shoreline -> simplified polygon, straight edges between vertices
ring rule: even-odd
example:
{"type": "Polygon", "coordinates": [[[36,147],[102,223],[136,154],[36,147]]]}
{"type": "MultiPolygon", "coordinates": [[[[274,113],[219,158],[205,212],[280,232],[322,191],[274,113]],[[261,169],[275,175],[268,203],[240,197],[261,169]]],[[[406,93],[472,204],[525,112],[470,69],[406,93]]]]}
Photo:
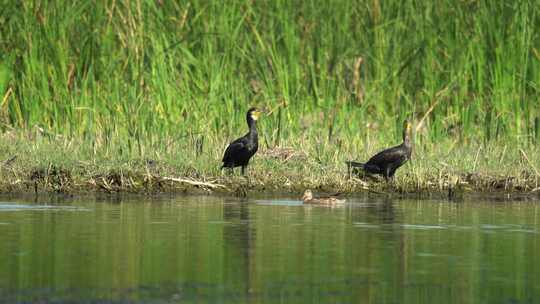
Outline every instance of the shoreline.
{"type": "Polygon", "coordinates": [[[44,195],[55,194],[81,196],[99,194],[141,195],[145,196],[190,194],[225,195],[241,197],[256,195],[285,195],[300,196],[303,191],[308,188],[320,193],[330,194],[335,193],[346,196],[364,195],[427,198],[460,199],[464,196],[523,197],[540,197],[540,189],[534,176],[527,178],[519,177],[469,173],[441,177],[437,179],[424,177],[422,184],[409,181],[411,173],[404,172],[395,184],[388,184],[382,179],[375,180],[353,176],[348,177],[345,171],[339,179],[331,181],[316,181],[296,176],[281,176],[276,178],[272,175],[263,177],[256,175],[248,178],[237,175],[202,176],[196,172],[192,175],[168,176],[138,171],[113,171],[108,174],[100,174],[91,176],[79,174],[70,170],[52,165],[47,169],[34,169],[28,174],[12,174],[11,179],[6,172],[6,167],[2,168],[2,179],[0,183],[0,195],[44,195]]]}
{"type": "Polygon", "coordinates": [[[130,193],[146,195],[162,194],[201,194],[216,193],[222,195],[245,196],[261,193],[291,194],[299,197],[308,188],[319,194],[342,193],[346,195],[383,195],[454,198],[471,193],[486,193],[502,196],[509,194],[513,195],[540,196],[540,149],[536,146],[512,146],[508,143],[493,143],[488,145],[460,144],[450,140],[435,143],[430,141],[418,141],[413,151],[412,158],[396,172],[395,181],[388,185],[380,176],[375,179],[365,176],[350,175],[345,162],[349,160],[365,160],[389,144],[373,141],[368,147],[350,143],[346,146],[337,146],[331,143],[319,144],[300,138],[292,138],[276,147],[263,145],[248,166],[247,178],[240,175],[240,169],[236,168],[232,176],[220,168],[224,141],[214,142],[203,147],[193,146],[173,149],[162,146],[143,146],[143,152],[124,152],[117,147],[92,150],[91,142],[48,138],[0,135],[0,193],[59,193],[63,194],[130,193]]]}

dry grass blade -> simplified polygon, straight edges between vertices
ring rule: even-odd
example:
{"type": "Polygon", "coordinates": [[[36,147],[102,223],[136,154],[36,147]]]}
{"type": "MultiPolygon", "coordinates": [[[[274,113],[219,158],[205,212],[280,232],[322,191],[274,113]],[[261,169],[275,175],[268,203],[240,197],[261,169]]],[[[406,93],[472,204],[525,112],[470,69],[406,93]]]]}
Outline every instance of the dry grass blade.
{"type": "Polygon", "coordinates": [[[520,152],[522,155],[527,161],[529,165],[534,171],[536,175],[536,176],[540,176],[539,172],[532,162],[530,160],[525,152],[521,149],[520,148],[520,152]]]}

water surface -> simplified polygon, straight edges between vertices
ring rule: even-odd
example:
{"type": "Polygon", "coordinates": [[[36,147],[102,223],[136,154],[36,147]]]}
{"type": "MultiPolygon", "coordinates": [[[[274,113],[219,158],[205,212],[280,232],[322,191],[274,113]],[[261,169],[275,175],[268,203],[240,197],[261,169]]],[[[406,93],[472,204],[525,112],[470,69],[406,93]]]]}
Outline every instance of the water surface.
{"type": "Polygon", "coordinates": [[[2,303],[133,303],[247,303],[534,303],[540,300],[540,223],[538,203],[532,202],[450,202],[403,200],[380,198],[351,199],[341,208],[305,207],[293,198],[261,198],[251,199],[187,196],[154,200],[138,199],[97,201],[88,199],[32,202],[28,200],[0,201],[0,298],[2,303]]]}

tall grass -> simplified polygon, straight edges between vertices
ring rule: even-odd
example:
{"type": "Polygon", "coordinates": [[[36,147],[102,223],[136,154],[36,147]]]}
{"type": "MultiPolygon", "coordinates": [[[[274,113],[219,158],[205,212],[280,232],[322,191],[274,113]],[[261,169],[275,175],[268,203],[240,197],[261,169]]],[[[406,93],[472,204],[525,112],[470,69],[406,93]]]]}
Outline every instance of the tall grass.
{"type": "Polygon", "coordinates": [[[113,153],[144,153],[173,143],[195,153],[194,148],[221,145],[243,132],[245,110],[251,105],[259,105],[273,112],[259,124],[266,146],[308,141],[313,144],[331,143],[354,151],[371,142],[394,141],[400,132],[401,120],[411,116],[423,123],[417,134],[418,139],[433,143],[448,137],[466,142],[506,140],[524,145],[537,142],[540,137],[540,8],[538,1],[378,1],[232,1],[68,1],[3,1],[0,6],[0,121],[2,130],[41,128],[45,133],[87,140],[93,149],[113,153]]]}

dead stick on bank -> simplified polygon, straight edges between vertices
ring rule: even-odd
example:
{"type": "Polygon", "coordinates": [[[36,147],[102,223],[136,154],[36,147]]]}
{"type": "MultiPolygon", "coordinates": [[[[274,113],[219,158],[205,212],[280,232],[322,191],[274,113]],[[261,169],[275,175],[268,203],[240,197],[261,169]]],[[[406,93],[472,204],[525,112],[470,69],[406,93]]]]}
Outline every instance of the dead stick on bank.
{"type": "Polygon", "coordinates": [[[219,184],[212,183],[193,180],[181,178],[169,177],[161,177],[161,179],[171,181],[189,184],[189,185],[205,187],[213,189],[220,188],[227,189],[227,187],[223,185],[219,184]]]}

